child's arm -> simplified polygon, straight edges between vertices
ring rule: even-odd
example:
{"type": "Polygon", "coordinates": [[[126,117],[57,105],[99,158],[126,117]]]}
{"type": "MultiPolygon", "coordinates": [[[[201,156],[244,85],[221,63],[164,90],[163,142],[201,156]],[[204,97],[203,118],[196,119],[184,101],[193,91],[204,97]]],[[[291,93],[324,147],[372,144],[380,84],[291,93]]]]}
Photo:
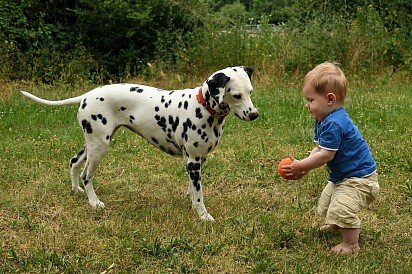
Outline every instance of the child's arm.
{"type": "Polygon", "coordinates": [[[311,152],[310,150],[310,155],[314,154],[315,153],[320,151],[320,150],[319,146],[317,146],[313,148],[311,152]]]}
{"type": "Polygon", "coordinates": [[[332,160],[336,153],[336,151],[328,150],[317,147],[315,147],[311,152],[308,157],[301,160],[296,160],[293,156],[289,157],[292,159],[292,164],[284,166],[283,169],[285,171],[285,175],[296,180],[302,177],[311,170],[322,166],[331,160],[332,160]]]}

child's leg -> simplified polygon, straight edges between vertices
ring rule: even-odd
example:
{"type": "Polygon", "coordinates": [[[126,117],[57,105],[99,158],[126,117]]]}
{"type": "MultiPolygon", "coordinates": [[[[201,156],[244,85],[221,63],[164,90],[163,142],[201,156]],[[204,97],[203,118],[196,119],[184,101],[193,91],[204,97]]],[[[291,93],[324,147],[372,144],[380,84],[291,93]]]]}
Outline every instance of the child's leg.
{"type": "Polygon", "coordinates": [[[331,249],[334,253],[339,254],[344,254],[357,253],[360,249],[358,242],[359,240],[360,229],[358,228],[341,228],[343,240],[342,243],[336,246],[331,249]]]}
{"type": "Polygon", "coordinates": [[[326,217],[327,212],[330,205],[332,193],[333,193],[333,187],[334,189],[333,183],[329,182],[328,182],[324,188],[320,196],[318,203],[317,211],[318,215],[322,217],[326,217]]]}
{"type": "Polygon", "coordinates": [[[326,224],[322,226],[319,229],[320,232],[323,232],[336,231],[340,230],[340,227],[338,225],[332,224],[326,224]]]}

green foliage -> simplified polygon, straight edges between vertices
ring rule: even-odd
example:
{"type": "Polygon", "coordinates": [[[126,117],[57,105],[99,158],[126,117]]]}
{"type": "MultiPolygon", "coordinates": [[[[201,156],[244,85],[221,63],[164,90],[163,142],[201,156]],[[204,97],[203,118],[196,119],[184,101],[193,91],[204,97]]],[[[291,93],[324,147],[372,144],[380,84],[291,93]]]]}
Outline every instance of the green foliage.
{"type": "Polygon", "coordinates": [[[406,0],[384,1],[361,0],[349,1],[282,0],[276,1],[260,0],[190,1],[176,0],[127,0],[81,1],[50,0],[44,1],[27,0],[20,2],[0,1],[0,78],[8,80],[23,79],[49,83],[58,80],[70,83],[87,80],[96,82],[121,81],[138,75],[157,76],[161,70],[176,71],[184,75],[201,74],[212,69],[235,65],[250,65],[273,75],[299,74],[326,60],[334,60],[340,62],[346,71],[362,75],[403,70],[412,73],[412,2],[406,0]]]}
{"type": "Polygon", "coordinates": [[[192,41],[192,36],[202,24],[201,17],[203,5],[198,1],[168,1],[154,0],[146,1],[114,0],[96,1],[85,0],[77,1],[44,1],[26,0],[21,4],[10,1],[1,1],[0,6],[0,45],[0,73],[3,78],[12,79],[39,79],[44,82],[50,82],[59,79],[86,77],[101,81],[115,77],[122,78],[138,74],[150,61],[161,60],[166,64],[175,64],[179,62],[181,57],[179,53],[184,50],[188,43],[192,41]],[[77,69],[75,75],[66,75],[63,73],[72,73],[73,63],[77,69]],[[82,68],[77,60],[85,60],[82,68]]]}
{"type": "Polygon", "coordinates": [[[324,49],[330,53],[328,58],[315,58],[317,64],[323,60],[338,60],[351,71],[373,73],[388,67],[394,70],[401,68],[411,70],[412,66],[411,56],[412,22],[412,16],[407,10],[412,7],[411,2],[402,0],[394,1],[370,1],[366,0],[348,1],[341,0],[337,1],[331,1],[297,0],[291,10],[295,15],[288,23],[288,27],[298,30],[299,35],[303,34],[302,40],[307,40],[320,50],[324,49]],[[325,38],[322,34],[326,34],[327,42],[322,43],[314,37],[319,34],[325,38]],[[335,47],[333,52],[328,51],[330,42],[339,45],[340,49],[335,47]]]}
{"type": "Polygon", "coordinates": [[[272,16],[262,16],[259,21],[259,29],[252,30],[239,23],[224,30],[212,29],[205,33],[207,44],[194,45],[188,55],[191,64],[190,71],[194,66],[203,67],[214,67],[239,64],[248,64],[273,75],[303,73],[326,60],[332,60],[340,62],[347,72],[367,76],[371,74],[404,70],[412,72],[411,26],[400,22],[409,22],[411,17],[399,4],[403,1],[389,3],[384,2],[372,5],[367,2],[329,1],[319,1],[304,0],[296,2],[294,6],[289,9],[289,19],[286,23],[274,28],[271,24],[272,16]],[[403,19],[395,18],[392,14],[402,15],[403,19]],[[395,8],[391,13],[388,8],[395,8]]]}

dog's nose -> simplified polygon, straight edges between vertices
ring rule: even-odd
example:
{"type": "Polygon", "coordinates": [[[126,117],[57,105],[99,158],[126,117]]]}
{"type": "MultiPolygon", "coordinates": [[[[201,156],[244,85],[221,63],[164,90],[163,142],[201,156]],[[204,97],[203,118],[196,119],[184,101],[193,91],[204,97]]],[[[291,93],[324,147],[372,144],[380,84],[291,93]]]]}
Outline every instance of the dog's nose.
{"type": "Polygon", "coordinates": [[[249,118],[251,121],[256,120],[259,116],[258,112],[253,112],[249,114],[249,118]]]}

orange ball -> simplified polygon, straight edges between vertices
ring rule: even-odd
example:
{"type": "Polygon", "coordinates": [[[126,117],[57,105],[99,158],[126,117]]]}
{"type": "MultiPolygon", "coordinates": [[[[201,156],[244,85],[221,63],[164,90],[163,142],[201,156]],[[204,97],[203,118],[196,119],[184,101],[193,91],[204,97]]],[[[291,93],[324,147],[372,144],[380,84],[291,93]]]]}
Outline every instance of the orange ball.
{"type": "Polygon", "coordinates": [[[292,160],[288,157],[289,158],[285,158],[280,161],[278,165],[278,172],[282,178],[283,177],[285,179],[289,179],[284,172],[282,168],[282,167],[286,165],[290,165],[292,162],[292,160]]]}

